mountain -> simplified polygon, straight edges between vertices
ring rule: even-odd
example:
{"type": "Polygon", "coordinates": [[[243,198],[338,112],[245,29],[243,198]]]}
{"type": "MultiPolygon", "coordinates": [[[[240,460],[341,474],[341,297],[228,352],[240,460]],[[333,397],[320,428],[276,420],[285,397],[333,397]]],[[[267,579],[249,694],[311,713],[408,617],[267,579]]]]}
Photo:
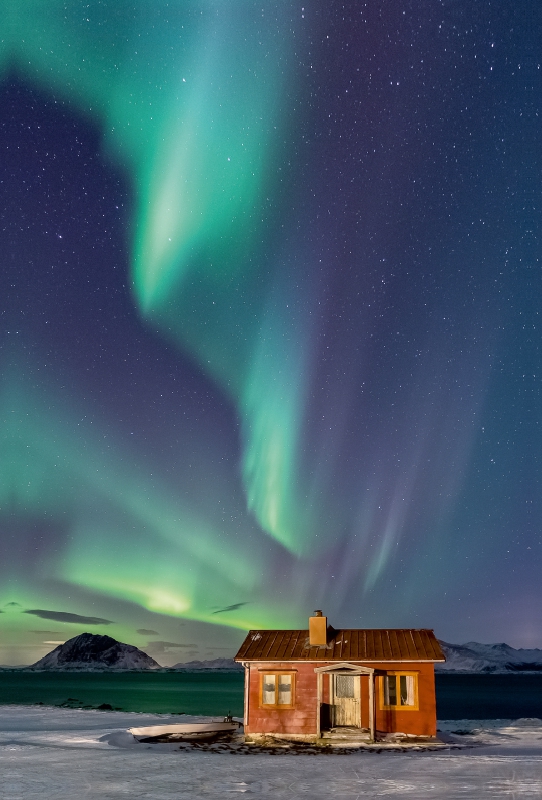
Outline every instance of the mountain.
{"type": "Polygon", "coordinates": [[[244,669],[241,665],[231,659],[223,658],[217,658],[217,659],[205,661],[192,661],[184,663],[179,663],[170,668],[180,671],[201,671],[205,670],[210,671],[243,671],[244,669]]]}
{"type": "Polygon", "coordinates": [[[542,672],[542,649],[516,649],[504,643],[492,644],[483,644],[476,642],[471,642],[461,645],[456,645],[441,641],[439,642],[446,656],[446,663],[434,665],[436,672],[445,673],[461,673],[506,674],[526,672],[542,672]]]}
{"type": "MultiPolygon", "coordinates": [[[[122,643],[108,636],[84,633],[61,644],[29,668],[34,670],[75,671],[108,671],[161,669],[160,665],[145,653],[134,646],[122,643]]],[[[542,649],[516,649],[504,643],[486,644],[474,642],[459,645],[439,641],[448,661],[443,664],[435,664],[436,673],[517,674],[527,672],[542,672],[542,649]]],[[[198,671],[243,671],[243,666],[226,657],[210,660],[179,663],[168,669],[191,672],[198,671]]]]}
{"type": "Polygon", "coordinates": [[[91,671],[160,669],[160,665],[145,653],[134,646],[122,643],[108,636],[83,633],[58,646],[32,666],[31,669],[48,670],[70,670],[91,671]]]}
{"type": "MultiPolygon", "coordinates": [[[[542,649],[516,649],[504,643],[494,644],[483,644],[474,642],[458,645],[440,641],[441,646],[448,660],[443,664],[435,664],[435,670],[439,673],[457,673],[506,674],[528,672],[542,672],[542,649]]],[[[242,671],[244,667],[230,659],[218,658],[210,661],[192,661],[185,663],[179,663],[170,669],[181,671],[242,671]]]]}

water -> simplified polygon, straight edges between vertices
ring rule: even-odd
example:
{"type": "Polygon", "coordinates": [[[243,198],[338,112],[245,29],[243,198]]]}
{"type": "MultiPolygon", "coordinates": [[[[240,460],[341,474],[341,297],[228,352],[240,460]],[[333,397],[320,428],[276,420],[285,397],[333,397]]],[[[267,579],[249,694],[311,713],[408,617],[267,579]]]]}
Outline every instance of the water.
{"type": "Polygon", "coordinates": [[[42,703],[46,705],[96,708],[105,703],[114,709],[152,713],[177,713],[211,715],[243,715],[243,691],[244,673],[155,673],[151,672],[131,673],[23,673],[1,671],[0,676],[0,704],[31,704],[42,703]]]}
{"type": "MultiPolygon", "coordinates": [[[[105,703],[115,709],[153,713],[178,713],[222,716],[230,712],[237,717],[243,715],[243,673],[71,673],[29,673],[0,671],[0,704],[31,704],[42,703],[47,705],[96,708],[105,703]]],[[[542,675],[440,675],[436,675],[437,713],[439,719],[515,719],[521,717],[542,717],[542,675]]]]}
{"type": "Polygon", "coordinates": [[[523,717],[542,718],[542,674],[523,674],[521,675],[436,675],[437,715],[438,719],[515,719],[523,717]]]}

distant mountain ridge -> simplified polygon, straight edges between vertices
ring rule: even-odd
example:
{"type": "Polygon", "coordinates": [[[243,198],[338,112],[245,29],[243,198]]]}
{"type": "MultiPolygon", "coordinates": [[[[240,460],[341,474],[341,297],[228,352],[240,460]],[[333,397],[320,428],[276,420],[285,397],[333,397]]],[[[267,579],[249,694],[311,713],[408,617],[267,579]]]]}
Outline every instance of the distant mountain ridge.
{"type": "MultiPolygon", "coordinates": [[[[528,672],[542,672],[542,649],[516,649],[504,643],[492,644],[484,644],[476,642],[470,642],[461,645],[457,645],[438,640],[447,658],[445,663],[434,665],[438,673],[508,674],[528,672]]],[[[218,658],[213,660],[179,663],[170,668],[179,671],[240,671],[244,668],[232,659],[218,658]]]]}
{"type": "MultiPolygon", "coordinates": [[[[58,646],[37,662],[25,669],[51,671],[117,671],[140,670],[172,670],[188,672],[243,672],[243,667],[232,659],[226,658],[178,663],[171,667],[163,668],[151,657],[136,647],[118,641],[109,636],[84,633],[58,646]]],[[[542,649],[516,649],[504,643],[486,644],[474,642],[458,645],[438,640],[447,658],[445,663],[435,665],[436,673],[469,674],[505,674],[542,673],[542,649]]]]}
{"type": "Polygon", "coordinates": [[[87,633],[83,633],[58,646],[37,662],[30,669],[42,670],[63,671],[75,670],[85,671],[161,669],[160,665],[148,655],[134,646],[119,642],[111,637],[87,633]]]}
{"type": "Polygon", "coordinates": [[[434,665],[436,672],[443,673],[516,674],[526,672],[542,672],[542,649],[516,649],[504,643],[490,644],[483,644],[476,642],[470,642],[460,645],[452,644],[438,640],[447,658],[446,663],[434,665]]]}
{"type": "Polygon", "coordinates": [[[232,659],[224,658],[218,658],[213,660],[201,661],[196,660],[184,663],[179,663],[170,668],[179,671],[223,671],[234,672],[244,671],[243,667],[232,659]]]}

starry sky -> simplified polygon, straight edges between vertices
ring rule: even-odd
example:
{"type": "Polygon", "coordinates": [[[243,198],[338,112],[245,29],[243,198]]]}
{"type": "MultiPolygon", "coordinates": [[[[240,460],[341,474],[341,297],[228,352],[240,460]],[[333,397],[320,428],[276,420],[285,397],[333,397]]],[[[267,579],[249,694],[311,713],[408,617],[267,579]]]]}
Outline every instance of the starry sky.
{"type": "Polygon", "coordinates": [[[81,631],[107,634],[145,649],[162,664],[232,655],[249,627],[305,627],[308,614],[321,607],[336,627],[430,627],[447,642],[494,641],[541,648],[540,353],[538,342],[541,70],[540,15],[526,0],[396,0],[351,3],[225,0],[7,0],[0,11],[0,259],[0,664],[28,664],[81,631]]]}

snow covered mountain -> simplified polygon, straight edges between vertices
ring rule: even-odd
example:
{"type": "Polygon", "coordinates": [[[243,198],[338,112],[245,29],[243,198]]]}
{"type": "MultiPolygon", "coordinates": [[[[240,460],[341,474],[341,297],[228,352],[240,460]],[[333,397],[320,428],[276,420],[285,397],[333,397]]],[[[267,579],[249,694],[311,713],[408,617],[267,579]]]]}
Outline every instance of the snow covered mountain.
{"type": "MultiPolygon", "coordinates": [[[[542,649],[516,649],[504,643],[494,644],[484,644],[476,642],[470,642],[460,645],[451,644],[440,640],[440,644],[447,658],[445,663],[435,665],[435,670],[439,673],[517,674],[524,672],[542,672],[542,649]]],[[[240,671],[244,668],[231,659],[223,658],[218,658],[213,660],[179,663],[170,668],[179,671],[240,671]]]]}
{"type": "Polygon", "coordinates": [[[483,673],[508,674],[526,672],[542,672],[542,649],[516,649],[504,643],[494,644],[483,644],[472,641],[462,645],[456,645],[441,641],[439,642],[446,656],[447,662],[435,665],[436,672],[444,673],[483,673]]]}
{"type": "Polygon", "coordinates": [[[84,633],[58,646],[32,666],[31,669],[48,670],[70,670],[91,671],[160,669],[160,665],[145,653],[134,646],[122,643],[108,636],[84,633]]]}
{"type": "Polygon", "coordinates": [[[179,663],[170,668],[180,671],[199,671],[203,670],[212,671],[243,671],[243,667],[231,659],[221,658],[205,661],[192,661],[184,663],[179,663]]]}
{"type": "MultiPolygon", "coordinates": [[[[29,669],[62,671],[67,670],[92,671],[161,669],[160,665],[145,653],[134,646],[122,643],[108,636],[84,633],[61,644],[29,668],[29,669]]],[[[452,644],[439,640],[447,659],[446,663],[434,665],[437,673],[448,673],[515,674],[527,672],[542,672],[542,649],[516,649],[504,643],[494,644],[485,644],[470,642],[460,645],[452,644]]],[[[243,671],[243,666],[226,657],[210,660],[179,663],[167,669],[190,672],[199,671],[243,671]]]]}

